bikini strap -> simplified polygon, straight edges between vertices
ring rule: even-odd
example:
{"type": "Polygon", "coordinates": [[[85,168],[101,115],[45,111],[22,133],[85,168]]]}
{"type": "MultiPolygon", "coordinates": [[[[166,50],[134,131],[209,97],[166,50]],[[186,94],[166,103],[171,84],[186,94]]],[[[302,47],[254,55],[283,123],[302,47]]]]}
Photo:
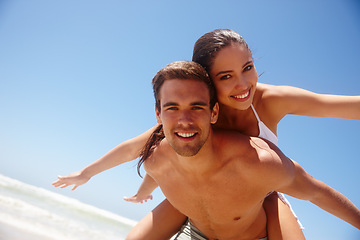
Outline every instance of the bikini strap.
{"type": "Polygon", "coordinates": [[[258,122],[260,122],[260,119],[252,103],[251,106],[251,107],[256,117],[258,122]]]}

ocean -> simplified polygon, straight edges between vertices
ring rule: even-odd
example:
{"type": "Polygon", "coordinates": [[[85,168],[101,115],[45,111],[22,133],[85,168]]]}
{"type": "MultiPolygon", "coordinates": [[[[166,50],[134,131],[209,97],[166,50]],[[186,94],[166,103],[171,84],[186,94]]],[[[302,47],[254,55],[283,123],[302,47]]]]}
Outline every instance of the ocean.
{"type": "Polygon", "coordinates": [[[102,240],[118,240],[125,239],[127,234],[137,222],[81,202],[77,200],[37,187],[0,175],[0,240],[102,240]]]}

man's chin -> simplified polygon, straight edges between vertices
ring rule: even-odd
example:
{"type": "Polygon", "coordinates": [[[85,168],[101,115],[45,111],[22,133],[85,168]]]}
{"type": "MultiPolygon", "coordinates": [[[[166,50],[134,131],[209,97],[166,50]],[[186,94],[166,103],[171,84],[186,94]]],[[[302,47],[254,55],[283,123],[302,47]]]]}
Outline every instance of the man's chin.
{"type": "Polygon", "coordinates": [[[200,148],[191,149],[187,148],[186,149],[174,148],[175,152],[179,155],[183,157],[190,157],[194,156],[199,152],[200,148]]]}

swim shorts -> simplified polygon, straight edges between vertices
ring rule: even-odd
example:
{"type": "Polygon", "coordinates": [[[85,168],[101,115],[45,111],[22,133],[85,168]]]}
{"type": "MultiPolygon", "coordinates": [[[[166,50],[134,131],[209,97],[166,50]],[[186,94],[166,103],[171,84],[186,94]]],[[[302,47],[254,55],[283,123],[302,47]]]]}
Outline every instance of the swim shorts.
{"type": "MultiPolygon", "coordinates": [[[[181,230],[179,231],[174,239],[175,240],[190,240],[188,239],[195,240],[210,240],[194,226],[189,219],[188,219],[181,228],[181,230]]],[[[257,240],[268,240],[267,236],[263,238],[257,240]]]]}

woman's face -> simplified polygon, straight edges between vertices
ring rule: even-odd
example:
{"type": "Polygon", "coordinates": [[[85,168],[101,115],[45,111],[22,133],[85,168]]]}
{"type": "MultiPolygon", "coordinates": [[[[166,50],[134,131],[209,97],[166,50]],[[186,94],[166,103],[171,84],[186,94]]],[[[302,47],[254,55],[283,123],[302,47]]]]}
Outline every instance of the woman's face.
{"type": "Polygon", "coordinates": [[[243,45],[236,43],[224,48],[218,52],[211,67],[210,76],[214,82],[217,91],[218,101],[222,104],[240,110],[245,110],[249,108],[253,100],[254,95],[258,78],[255,66],[254,65],[251,52],[243,45]]]}

